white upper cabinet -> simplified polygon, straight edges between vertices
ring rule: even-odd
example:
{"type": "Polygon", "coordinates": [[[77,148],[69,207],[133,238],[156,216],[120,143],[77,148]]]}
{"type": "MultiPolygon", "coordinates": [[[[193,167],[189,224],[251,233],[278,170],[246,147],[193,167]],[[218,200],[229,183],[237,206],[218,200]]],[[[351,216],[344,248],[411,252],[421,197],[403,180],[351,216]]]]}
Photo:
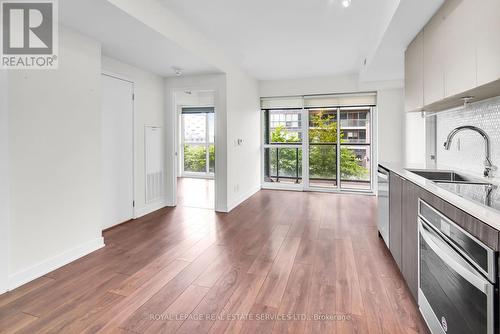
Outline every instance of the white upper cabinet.
{"type": "Polygon", "coordinates": [[[443,6],[432,18],[424,28],[424,53],[423,51],[424,59],[424,105],[427,105],[443,99],[444,95],[444,41],[445,39],[443,25],[444,25],[443,6]]]}
{"type": "Polygon", "coordinates": [[[406,111],[412,111],[419,110],[424,106],[423,84],[424,86],[423,77],[423,32],[420,32],[407,48],[405,55],[405,107],[406,111]]]}
{"type": "Polygon", "coordinates": [[[444,54],[442,53],[444,70],[444,97],[450,97],[464,92],[477,86],[476,75],[476,51],[475,12],[478,4],[485,0],[448,0],[442,8],[443,22],[442,30],[444,54]]]}
{"type": "Polygon", "coordinates": [[[477,84],[482,85],[500,79],[500,0],[481,0],[479,1],[474,1],[477,7],[475,19],[476,25],[477,66],[477,84]]]}
{"type": "Polygon", "coordinates": [[[415,111],[420,110],[437,111],[463,104],[462,95],[469,95],[474,97],[478,100],[500,95],[500,0],[447,0],[407,48],[405,56],[405,111],[415,111]]]}

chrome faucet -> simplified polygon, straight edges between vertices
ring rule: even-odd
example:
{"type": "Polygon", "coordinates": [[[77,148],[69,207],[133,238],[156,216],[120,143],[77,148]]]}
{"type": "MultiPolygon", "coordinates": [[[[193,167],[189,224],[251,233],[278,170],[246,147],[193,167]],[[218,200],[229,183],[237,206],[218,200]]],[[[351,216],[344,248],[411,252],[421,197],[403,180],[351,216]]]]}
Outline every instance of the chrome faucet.
{"type": "Polygon", "coordinates": [[[477,127],[473,126],[465,125],[467,126],[460,126],[451,131],[448,135],[447,139],[444,144],[445,149],[449,151],[453,139],[456,134],[464,130],[470,130],[474,131],[478,133],[483,137],[485,144],[485,159],[484,164],[485,168],[483,174],[486,178],[491,176],[491,171],[494,171],[498,168],[492,164],[490,156],[491,151],[490,146],[490,140],[488,134],[483,130],[477,127]]]}

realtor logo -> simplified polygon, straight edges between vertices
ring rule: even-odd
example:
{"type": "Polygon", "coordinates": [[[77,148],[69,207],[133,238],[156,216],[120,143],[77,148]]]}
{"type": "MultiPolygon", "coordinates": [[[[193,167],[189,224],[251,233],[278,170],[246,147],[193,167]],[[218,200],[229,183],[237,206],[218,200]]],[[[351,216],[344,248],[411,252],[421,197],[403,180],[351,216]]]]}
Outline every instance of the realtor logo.
{"type": "Polygon", "coordinates": [[[1,1],[1,16],[2,20],[1,29],[1,39],[2,49],[1,68],[6,69],[56,69],[58,64],[58,59],[57,55],[58,45],[57,6],[56,0],[42,0],[20,1],[10,0],[12,1],[1,1]]]}

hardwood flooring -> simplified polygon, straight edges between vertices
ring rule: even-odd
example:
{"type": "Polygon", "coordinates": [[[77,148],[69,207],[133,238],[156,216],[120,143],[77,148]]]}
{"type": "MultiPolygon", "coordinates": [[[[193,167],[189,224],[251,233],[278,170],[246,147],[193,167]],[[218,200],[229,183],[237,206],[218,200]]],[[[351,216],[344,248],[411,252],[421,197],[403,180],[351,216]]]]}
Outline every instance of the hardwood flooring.
{"type": "Polygon", "coordinates": [[[262,190],[228,214],[218,214],[210,210],[187,207],[167,208],[105,232],[106,247],[0,297],[0,333],[275,333],[369,333],[427,333],[424,323],[396,266],[382,240],[378,237],[376,223],[376,198],[367,196],[291,192],[262,190]]]}
{"type": "Polygon", "coordinates": [[[193,178],[185,177],[177,177],[177,202],[178,206],[182,206],[198,208],[214,209],[215,205],[215,187],[214,179],[193,178]],[[196,192],[192,190],[196,188],[196,192]]]}

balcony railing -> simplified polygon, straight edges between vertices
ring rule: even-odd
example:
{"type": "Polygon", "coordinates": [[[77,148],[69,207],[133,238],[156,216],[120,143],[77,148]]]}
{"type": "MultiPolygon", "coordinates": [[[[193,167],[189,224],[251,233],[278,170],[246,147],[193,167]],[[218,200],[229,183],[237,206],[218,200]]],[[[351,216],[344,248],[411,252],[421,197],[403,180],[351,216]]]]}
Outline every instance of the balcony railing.
{"type": "MultiPolygon", "coordinates": [[[[265,181],[275,183],[294,183],[298,184],[302,182],[302,149],[299,147],[283,147],[276,146],[266,148],[265,157],[265,181]]],[[[324,183],[334,187],[337,186],[337,169],[345,165],[337,166],[337,144],[333,143],[310,143],[309,148],[309,180],[313,185],[324,183]]],[[[350,172],[343,169],[340,172],[340,181],[344,184],[348,184],[352,185],[359,184],[370,184],[369,173],[366,177],[362,177],[355,174],[349,175],[350,172]]],[[[363,149],[366,147],[356,145],[349,147],[348,144],[340,144],[341,150],[345,148],[352,150],[363,149]]],[[[364,168],[370,168],[362,164],[360,165],[364,168]]],[[[362,159],[357,162],[361,163],[362,159]]],[[[366,146],[368,150],[370,146],[366,146]]],[[[350,169],[353,167],[346,167],[350,169]]]]}
{"type": "Polygon", "coordinates": [[[302,162],[301,149],[297,147],[293,148],[288,147],[286,148],[273,147],[268,149],[266,160],[267,160],[266,173],[270,182],[280,182],[280,179],[295,180],[295,183],[299,183],[302,178],[301,172],[302,162]]]}

